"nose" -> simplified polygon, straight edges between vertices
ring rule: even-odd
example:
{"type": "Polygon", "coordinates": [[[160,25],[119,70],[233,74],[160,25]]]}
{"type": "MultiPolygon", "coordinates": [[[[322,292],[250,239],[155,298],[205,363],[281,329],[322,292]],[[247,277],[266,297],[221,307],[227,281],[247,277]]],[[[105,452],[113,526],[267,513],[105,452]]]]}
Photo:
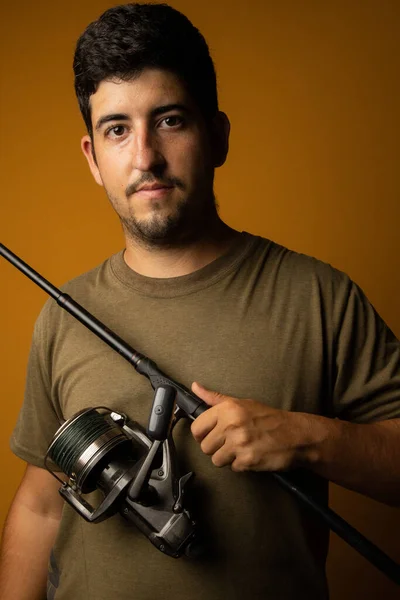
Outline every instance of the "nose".
{"type": "Polygon", "coordinates": [[[151,171],[155,168],[164,165],[166,161],[156,136],[147,126],[135,132],[133,152],[133,168],[142,171],[151,171]]]}

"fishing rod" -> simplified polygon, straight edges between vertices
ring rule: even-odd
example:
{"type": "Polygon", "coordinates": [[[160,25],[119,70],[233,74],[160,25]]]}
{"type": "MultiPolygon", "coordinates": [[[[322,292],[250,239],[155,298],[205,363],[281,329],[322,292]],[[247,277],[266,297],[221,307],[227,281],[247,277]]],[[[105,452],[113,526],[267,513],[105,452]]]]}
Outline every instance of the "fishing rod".
{"type": "MultiPolygon", "coordinates": [[[[53,285],[0,242],[0,254],[49,295],[64,309],[118,353],[133,366],[138,373],[148,378],[155,392],[146,434],[136,423],[129,422],[126,416],[102,407],[82,411],[64,423],[56,433],[45,457],[45,463],[49,457],[69,476],[69,485],[61,480],[60,494],[87,520],[94,522],[106,518],[118,510],[133,521],[158,549],[172,556],[195,555],[199,552],[195,545],[198,534],[195,523],[187,510],[182,507],[183,488],[193,473],[180,477],[174,468],[174,449],[171,432],[178,416],[193,420],[208,409],[208,405],[182,384],[176,381],[160,370],[154,361],[134,349],[68,295],[53,285]],[[155,456],[161,449],[163,453],[163,465],[169,469],[168,491],[169,495],[167,515],[164,520],[154,517],[154,505],[148,497],[158,493],[158,502],[163,495],[161,488],[166,483],[156,478],[152,467],[155,456]],[[106,432],[98,437],[107,439],[102,445],[95,439],[80,446],[76,441],[77,434],[92,428],[97,432],[99,418],[106,432]],[[105,474],[104,465],[109,462],[111,452],[117,453],[119,459],[128,446],[127,441],[133,443],[134,451],[126,465],[115,459],[112,478],[105,474]],[[103,491],[105,499],[96,510],[79,495],[97,487],[103,491]],[[166,531],[172,533],[168,539],[162,537],[166,531]],[[85,463],[81,458],[90,455],[90,460],[85,463]],[[70,447],[72,438],[78,448],[70,447]],[[67,447],[68,461],[64,459],[67,447]],[[181,520],[176,524],[177,514],[181,520]]],[[[292,494],[303,504],[311,509],[339,536],[394,582],[400,585],[400,566],[374,544],[331,509],[317,502],[293,482],[287,474],[271,472],[270,476],[282,487],[292,494]]]]}

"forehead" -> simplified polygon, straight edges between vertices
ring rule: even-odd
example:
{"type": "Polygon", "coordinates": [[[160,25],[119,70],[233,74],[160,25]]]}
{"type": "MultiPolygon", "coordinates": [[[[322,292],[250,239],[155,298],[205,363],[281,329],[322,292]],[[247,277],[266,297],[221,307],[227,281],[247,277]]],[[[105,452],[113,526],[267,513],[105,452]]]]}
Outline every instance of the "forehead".
{"type": "Polygon", "coordinates": [[[171,104],[183,104],[189,109],[195,107],[183,83],[177,75],[171,72],[157,69],[146,69],[129,81],[118,79],[103,80],[99,85],[97,91],[90,97],[90,103],[93,122],[104,113],[113,112],[122,112],[134,116],[146,116],[156,107],[171,104]]]}

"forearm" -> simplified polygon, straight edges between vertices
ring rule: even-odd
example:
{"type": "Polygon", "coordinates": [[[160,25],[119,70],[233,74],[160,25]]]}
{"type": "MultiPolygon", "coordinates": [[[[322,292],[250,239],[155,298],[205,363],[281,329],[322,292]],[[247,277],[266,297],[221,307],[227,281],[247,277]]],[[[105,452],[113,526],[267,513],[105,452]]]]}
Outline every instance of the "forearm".
{"type": "Polygon", "coordinates": [[[46,593],[47,566],[50,553],[59,525],[59,519],[51,515],[41,515],[34,512],[24,505],[16,505],[11,508],[4,530],[0,566],[0,597],[4,600],[44,600],[46,593]]]}
{"type": "Polygon", "coordinates": [[[59,519],[51,515],[41,515],[34,512],[24,505],[16,505],[11,508],[4,530],[0,566],[0,597],[4,600],[43,600],[46,596],[47,565],[50,553],[59,525],[59,519]]]}
{"type": "Polygon", "coordinates": [[[396,419],[368,424],[357,424],[310,415],[310,428],[315,441],[310,447],[306,454],[308,467],[315,472],[338,484],[371,497],[377,500],[396,506],[400,505],[400,419],[396,419]]]}
{"type": "Polygon", "coordinates": [[[59,483],[47,470],[32,465],[28,465],[25,473],[10,509],[4,530],[2,547],[0,557],[0,599],[5,600],[44,600],[46,593],[47,567],[50,554],[58,529],[61,517],[63,502],[58,492],[59,483]]]}

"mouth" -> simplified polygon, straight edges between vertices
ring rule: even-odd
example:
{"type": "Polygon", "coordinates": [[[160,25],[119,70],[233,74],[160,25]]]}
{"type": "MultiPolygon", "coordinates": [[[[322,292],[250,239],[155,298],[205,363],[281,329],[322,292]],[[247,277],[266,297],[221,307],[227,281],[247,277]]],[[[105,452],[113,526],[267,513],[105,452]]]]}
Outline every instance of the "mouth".
{"type": "Polygon", "coordinates": [[[170,186],[158,184],[151,184],[153,185],[144,186],[135,192],[135,196],[150,198],[161,198],[169,194],[171,190],[172,190],[174,186],[170,186]]]}

